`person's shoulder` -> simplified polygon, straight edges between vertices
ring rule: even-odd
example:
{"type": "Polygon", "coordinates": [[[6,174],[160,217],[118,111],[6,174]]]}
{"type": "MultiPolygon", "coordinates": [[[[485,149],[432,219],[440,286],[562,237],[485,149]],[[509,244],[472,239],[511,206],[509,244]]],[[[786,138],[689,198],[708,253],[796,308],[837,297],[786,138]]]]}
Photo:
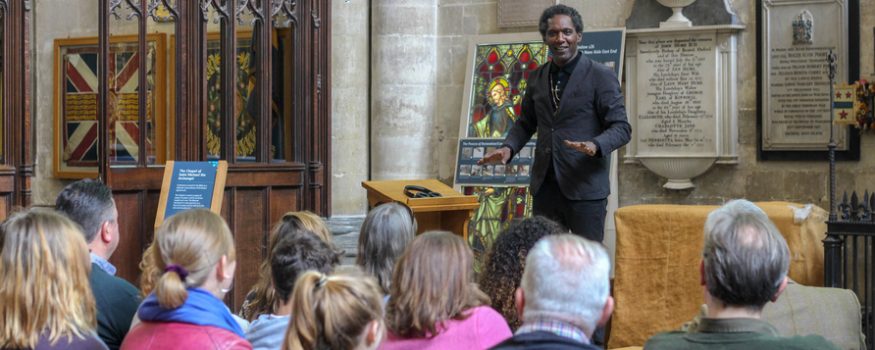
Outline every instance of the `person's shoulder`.
{"type": "Polygon", "coordinates": [[[603,64],[590,59],[584,56],[579,64],[583,64],[585,59],[588,63],[593,74],[598,77],[609,78],[616,80],[616,72],[611,68],[603,64]]]}
{"type": "Polygon", "coordinates": [[[279,316],[264,314],[265,315],[260,315],[254,320],[250,324],[246,332],[246,337],[255,336],[263,336],[270,333],[283,332],[287,327],[291,319],[291,316],[279,316]]]}
{"type": "Polygon", "coordinates": [[[673,349],[677,347],[680,343],[684,342],[684,336],[686,333],[678,331],[674,331],[668,332],[659,333],[649,338],[646,342],[644,348],[647,349],[673,349]]]}
{"type": "Polygon", "coordinates": [[[764,342],[769,343],[763,348],[776,349],[813,350],[816,349],[829,350],[833,349],[838,350],[839,348],[821,336],[819,335],[806,335],[804,336],[778,337],[770,338],[764,342]]]}
{"type": "Polygon", "coordinates": [[[595,350],[601,349],[591,344],[586,344],[548,332],[542,331],[538,331],[514,335],[506,340],[491,348],[494,350],[514,350],[518,349],[535,350],[553,350],[572,349],[595,350]]]}
{"type": "Polygon", "coordinates": [[[41,334],[34,350],[52,350],[56,349],[75,350],[104,350],[109,348],[94,334],[87,334],[83,337],[73,336],[63,336],[54,343],[50,342],[47,334],[41,334]]]}
{"type": "Polygon", "coordinates": [[[108,285],[112,285],[113,287],[122,288],[129,292],[132,291],[136,294],[138,291],[136,287],[128,281],[117,276],[112,275],[103,270],[99,265],[92,263],[92,269],[89,278],[92,283],[108,285]]]}
{"type": "Polygon", "coordinates": [[[547,62],[542,65],[538,67],[532,72],[532,76],[530,76],[529,80],[532,80],[535,76],[539,76],[543,74],[548,74],[549,72],[549,66],[553,63],[547,62]]]}
{"type": "Polygon", "coordinates": [[[480,305],[475,307],[471,308],[469,312],[473,315],[476,315],[480,317],[502,317],[500,313],[498,313],[495,309],[488,305],[480,305]]]}
{"type": "Polygon", "coordinates": [[[92,288],[97,299],[105,298],[123,300],[128,300],[139,303],[139,290],[131,283],[119,277],[107,274],[106,272],[97,268],[98,271],[93,271],[92,288]]]}
{"type": "MultiPolygon", "coordinates": [[[[506,326],[508,325],[504,317],[497,311],[490,306],[486,305],[482,305],[470,309],[469,312],[470,318],[475,319],[477,323],[489,325],[497,325],[502,324],[506,326]]],[[[506,331],[510,332],[509,327],[506,331]]]]}

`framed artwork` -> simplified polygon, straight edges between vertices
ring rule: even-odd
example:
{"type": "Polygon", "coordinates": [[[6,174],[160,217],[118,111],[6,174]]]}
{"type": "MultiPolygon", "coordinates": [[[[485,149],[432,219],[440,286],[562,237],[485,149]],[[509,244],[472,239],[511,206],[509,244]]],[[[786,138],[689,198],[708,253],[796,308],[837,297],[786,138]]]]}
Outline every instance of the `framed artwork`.
{"type": "MultiPolygon", "coordinates": [[[[255,161],[256,129],[255,119],[256,107],[255,90],[257,85],[255,61],[252,56],[255,51],[252,39],[252,31],[238,31],[236,48],[237,72],[235,98],[236,142],[237,162],[255,161]]],[[[219,160],[221,153],[221,118],[222,114],[221,93],[221,38],[219,33],[207,33],[207,60],[206,64],[207,94],[207,112],[206,147],[208,160],[219,160]]],[[[285,139],[292,133],[290,119],[292,105],[282,98],[283,92],[290,88],[291,71],[281,64],[272,64],[273,74],[283,79],[273,79],[272,96],[272,140],[271,155],[274,160],[280,160],[291,154],[291,142],[285,139]]],[[[290,31],[274,28],[273,62],[283,62],[284,57],[290,57],[293,49],[291,43],[293,39],[290,31]]],[[[175,71],[170,71],[170,105],[171,115],[175,114],[175,71]]],[[[174,67],[175,57],[175,35],[170,37],[170,63],[174,67]]]]}
{"type": "Polygon", "coordinates": [[[831,49],[837,58],[836,84],[855,82],[860,77],[859,24],[859,0],[800,1],[796,0],[757,0],[757,147],[759,160],[805,160],[824,161],[828,159],[828,144],[832,135],[837,144],[836,160],[860,160],[860,137],[858,132],[847,126],[832,127],[827,56],[831,49]]]}
{"type": "MultiPolygon", "coordinates": [[[[147,34],[147,53],[138,52],[137,35],[110,37],[109,68],[109,86],[108,106],[109,135],[108,160],[112,166],[137,164],[141,144],[145,144],[147,164],[161,164],[165,162],[166,126],[165,122],[166,104],[165,87],[166,37],[163,33],[147,34]],[[144,143],[139,142],[140,135],[138,85],[139,65],[140,59],[146,59],[146,139],[144,143]]],[[[54,43],[54,128],[53,167],[55,178],[83,178],[96,176],[98,163],[98,96],[99,90],[98,69],[98,43],[96,37],[88,38],[56,39],[54,43]]]]}
{"type": "MultiPolygon", "coordinates": [[[[538,33],[515,34],[507,34],[478,36],[473,39],[468,52],[468,65],[461,121],[460,138],[503,139],[521,111],[521,103],[529,77],[536,69],[547,62],[548,50],[538,33]]],[[[527,185],[517,186],[484,186],[461,186],[460,191],[467,195],[478,195],[480,206],[475,212],[470,222],[468,239],[477,261],[481,261],[498,235],[506,229],[514,218],[531,216],[531,197],[527,185]]],[[[455,176],[455,182],[461,181],[461,177],[455,176]]],[[[461,169],[461,164],[457,164],[457,169],[461,169]]]]}

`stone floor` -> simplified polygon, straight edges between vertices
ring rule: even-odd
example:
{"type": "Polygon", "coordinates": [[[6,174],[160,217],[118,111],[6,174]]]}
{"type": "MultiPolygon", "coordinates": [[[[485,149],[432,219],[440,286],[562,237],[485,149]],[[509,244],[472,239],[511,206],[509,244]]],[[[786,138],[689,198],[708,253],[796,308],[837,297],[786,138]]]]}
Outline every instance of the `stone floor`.
{"type": "Polygon", "coordinates": [[[325,220],[331,232],[332,232],[335,245],[340,249],[344,251],[344,255],[341,264],[354,264],[356,258],[358,238],[361,226],[364,220],[364,216],[335,216],[325,220]]]}

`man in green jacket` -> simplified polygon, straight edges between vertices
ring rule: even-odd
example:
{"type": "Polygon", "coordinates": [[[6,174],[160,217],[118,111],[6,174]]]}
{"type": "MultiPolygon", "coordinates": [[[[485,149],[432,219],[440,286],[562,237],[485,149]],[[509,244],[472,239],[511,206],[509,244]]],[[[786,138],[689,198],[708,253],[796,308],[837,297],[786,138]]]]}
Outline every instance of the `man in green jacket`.
{"type": "Polygon", "coordinates": [[[648,340],[645,349],[830,349],[839,349],[818,335],[782,337],[772,325],[760,319],[763,307],[768,301],[776,301],[787,285],[789,264],[789,249],[782,235],[763,211],[747,200],[735,200],[710,213],[705,223],[703,260],[700,264],[700,281],[705,290],[706,316],[701,319],[695,331],[689,332],[678,331],[658,334],[648,340]]]}

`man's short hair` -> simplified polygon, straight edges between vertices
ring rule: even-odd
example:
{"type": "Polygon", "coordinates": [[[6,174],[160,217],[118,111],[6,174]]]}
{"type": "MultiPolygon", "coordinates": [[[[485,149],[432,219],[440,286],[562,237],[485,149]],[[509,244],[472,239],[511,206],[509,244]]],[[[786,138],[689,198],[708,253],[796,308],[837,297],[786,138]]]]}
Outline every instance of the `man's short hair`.
{"type": "Polygon", "coordinates": [[[107,221],[113,220],[113,210],[115,206],[111,190],[101,182],[93,179],[84,179],[69,184],[61,191],[56,200],[55,209],[65,214],[73,221],[79,225],[83,232],[87,243],[91,243],[99,231],[102,224],[107,221]]]}
{"type": "Polygon", "coordinates": [[[758,312],[774,296],[787,273],[789,266],[789,250],[785,240],[777,228],[763,211],[752,203],[745,200],[733,200],[709,214],[705,224],[703,256],[704,274],[707,290],[711,295],[729,306],[746,307],[758,312]]]}
{"type": "Polygon", "coordinates": [[[538,241],[527,256],[521,286],[525,294],[525,308],[523,313],[524,323],[533,321],[539,318],[558,319],[575,324],[590,335],[595,329],[609,295],[609,280],[610,262],[608,254],[601,244],[572,234],[548,235],[538,241]]]}
{"type": "Polygon", "coordinates": [[[558,4],[548,8],[543,11],[539,21],[539,31],[542,37],[545,38],[548,27],[548,20],[557,15],[566,15],[570,17],[577,33],[582,33],[584,25],[581,17],[578,11],[571,7],[562,4],[558,4]]]}
{"type": "Polygon", "coordinates": [[[339,253],[331,246],[309,230],[303,229],[300,234],[287,235],[279,241],[271,254],[271,278],[279,301],[287,301],[294,288],[297,277],[310,269],[325,274],[330,273],[339,259],[339,253]]]}

